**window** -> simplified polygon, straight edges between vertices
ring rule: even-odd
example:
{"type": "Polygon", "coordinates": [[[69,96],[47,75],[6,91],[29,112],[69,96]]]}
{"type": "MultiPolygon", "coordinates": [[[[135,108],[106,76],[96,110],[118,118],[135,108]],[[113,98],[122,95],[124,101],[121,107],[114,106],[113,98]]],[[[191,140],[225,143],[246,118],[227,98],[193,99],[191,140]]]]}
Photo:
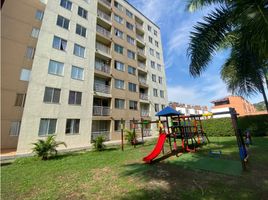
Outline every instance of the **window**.
{"type": "Polygon", "coordinates": [[[45,91],[44,95],[43,102],[50,103],[59,103],[60,99],[60,97],[61,89],[48,87],[45,87],[45,91]]]}
{"type": "Polygon", "coordinates": [[[129,102],[129,109],[132,110],[137,110],[137,101],[133,101],[131,99],[129,102]]]}
{"type": "MultiPolygon", "coordinates": [[[[120,131],[121,129],[121,120],[115,120],[114,123],[114,131],[120,131]]],[[[123,125],[125,123],[123,120],[123,125]]]]}
{"type": "Polygon", "coordinates": [[[158,97],[158,90],[154,88],[153,91],[153,96],[158,97]]]}
{"type": "Polygon", "coordinates": [[[87,19],[88,11],[79,6],[78,9],[78,13],[77,14],[82,17],[82,18],[87,19]]]}
{"type": "Polygon", "coordinates": [[[77,44],[74,44],[74,49],[73,54],[80,57],[84,58],[85,51],[85,47],[81,46],[77,44]]]}
{"type": "Polygon", "coordinates": [[[160,72],[161,70],[161,65],[159,64],[157,64],[157,68],[160,72]]]}
{"type": "Polygon", "coordinates": [[[134,38],[130,37],[132,36],[127,35],[127,42],[131,44],[131,45],[135,45],[135,41],[134,38]]]}
{"type": "Polygon", "coordinates": [[[159,112],[159,104],[155,104],[155,112],[159,112]]]}
{"type": "Polygon", "coordinates": [[[132,67],[133,66],[128,66],[128,73],[134,75],[136,75],[136,68],[132,67]]]}
{"type": "Polygon", "coordinates": [[[149,36],[149,42],[152,43],[153,43],[153,38],[149,36]]]}
{"type": "Polygon", "coordinates": [[[82,93],[82,92],[73,91],[69,91],[69,99],[68,103],[74,105],[81,105],[82,93]]]}
{"type": "Polygon", "coordinates": [[[134,28],[134,27],[131,23],[127,22],[126,21],[126,26],[129,30],[133,30],[134,28]]]}
{"type": "Polygon", "coordinates": [[[160,53],[158,52],[156,52],[156,56],[159,60],[160,58],[160,53]]]}
{"type": "Polygon", "coordinates": [[[39,134],[37,135],[42,136],[52,135],[55,134],[56,130],[56,127],[57,119],[53,119],[41,118],[40,121],[39,130],[39,134]]]}
{"type": "Polygon", "coordinates": [[[25,81],[29,81],[30,80],[31,70],[26,69],[22,69],[21,72],[20,76],[20,80],[25,81]]]}
{"type": "Polygon", "coordinates": [[[159,83],[162,84],[162,77],[159,76],[158,79],[159,83]]]}
{"type": "Polygon", "coordinates": [[[19,135],[21,122],[19,121],[13,121],[12,123],[11,121],[10,131],[9,132],[10,136],[18,136],[19,135]]]}
{"type": "Polygon", "coordinates": [[[125,100],[123,99],[115,99],[115,108],[120,109],[125,109],[125,100]]]}
{"type": "Polygon", "coordinates": [[[129,91],[134,92],[136,92],[136,84],[132,83],[128,83],[128,87],[129,91]]]}
{"type": "Polygon", "coordinates": [[[76,24],[76,34],[77,34],[81,36],[86,37],[86,28],[78,24],[76,24]]]}
{"type": "Polygon", "coordinates": [[[118,15],[114,14],[114,20],[119,23],[122,24],[123,24],[123,18],[118,15]]]}
{"type": "Polygon", "coordinates": [[[73,79],[79,80],[83,80],[84,78],[84,69],[76,66],[72,66],[71,77],[73,79]]]}
{"type": "Polygon", "coordinates": [[[148,31],[150,31],[151,33],[152,28],[149,24],[148,26],[148,31]]]}
{"type": "Polygon", "coordinates": [[[25,102],[26,96],[26,94],[18,93],[16,94],[16,98],[14,106],[23,107],[25,102]]]}
{"type": "Polygon", "coordinates": [[[123,34],[124,36],[123,32],[118,29],[115,28],[114,32],[116,36],[122,39],[123,39],[123,34]]]}
{"type": "Polygon", "coordinates": [[[117,61],[115,61],[114,64],[115,69],[116,69],[120,71],[125,71],[124,63],[117,61]]]}
{"type": "Polygon", "coordinates": [[[71,22],[66,18],[65,18],[62,16],[58,15],[57,21],[57,25],[63,28],[68,30],[69,26],[69,22],[71,22]]]}
{"type": "Polygon", "coordinates": [[[135,59],[135,53],[133,51],[129,50],[128,51],[128,58],[133,59],[135,59]]]}
{"type": "Polygon", "coordinates": [[[150,55],[154,56],[154,51],[151,47],[150,50],[150,55]]]}
{"type": "Polygon", "coordinates": [[[154,74],[152,74],[152,81],[155,82],[156,82],[156,75],[154,74]]]}
{"type": "Polygon", "coordinates": [[[114,5],[118,10],[123,11],[123,6],[119,3],[116,1],[114,1],[114,5]]]}
{"type": "Polygon", "coordinates": [[[154,30],[154,35],[157,36],[158,34],[156,30],[154,30]]]}
{"type": "Polygon", "coordinates": [[[118,53],[123,54],[123,46],[116,44],[114,44],[114,50],[118,53]]]}
{"type": "Polygon", "coordinates": [[[160,97],[163,98],[164,98],[164,91],[162,90],[160,90],[160,97]]]}
{"type": "Polygon", "coordinates": [[[165,107],[165,105],[161,105],[161,108],[164,109],[165,107]]]}
{"type": "Polygon", "coordinates": [[[133,14],[128,10],[126,8],[126,15],[131,18],[133,18],[133,14]]]}
{"type": "Polygon", "coordinates": [[[48,73],[51,74],[63,76],[64,66],[64,64],[60,62],[54,60],[50,60],[49,65],[48,73]]]}
{"type": "Polygon", "coordinates": [[[124,81],[123,80],[115,79],[115,88],[120,89],[124,89],[124,81]]]}
{"type": "Polygon", "coordinates": [[[32,37],[34,38],[38,38],[39,33],[40,29],[36,28],[33,28],[31,34],[32,37]]]}
{"type": "Polygon", "coordinates": [[[159,47],[159,45],[158,41],[155,41],[155,46],[158,47],[159,47]]]}
{"type": "Polygon", "coordinates": [[[53,48],[64,51],[66,51],[67,44],[67,40],[60,38],[61,37],[54,36],[53,43],[53,48]]]}
{"type": "Polygon", "coordinates": [[[26,54],[26,58],[29,59],[33,59],[34,58],[35,48],[31,47],[27,47],[26,54]]]}
{"type": "Polygon", "coordinates": [[[40,21],[42,21],[43,17],[43,13],[44,15],[43,11],[39,10],[37,10],[35,14],[35,19],[36,19],[40,21]]]}
{"type": "Polygon", "coordinates": [[[69,10],[71,10],[72,6],[72,2],[68,0],[61,0],[60,5],[61,6],[69,10]]]}
{"type": "Polygon", "coordinates": [[[155,68],[155,62],[153,61],[151,61],[151,67],[154,68],[155,68]]]}
{"type": "Polygon", "coordinates": [[[66,124],[66,128],[65,133],[68,134],[77,134],[79,133],[80,119],[67,119],[66,124]]]}

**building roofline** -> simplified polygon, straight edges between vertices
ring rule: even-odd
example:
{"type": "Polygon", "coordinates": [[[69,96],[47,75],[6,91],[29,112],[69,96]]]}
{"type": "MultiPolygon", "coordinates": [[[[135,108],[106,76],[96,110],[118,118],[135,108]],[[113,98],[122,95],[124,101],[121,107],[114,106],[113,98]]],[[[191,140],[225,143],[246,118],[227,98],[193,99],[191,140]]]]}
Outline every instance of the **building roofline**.
{"type": "Polygon", "coordinates": [[[135,7],[126,0],[123,1],[125,2],[129,5],[139,13],[153,24],[160,30],[160,27],[154,22],[147,17],[142,13],[135,7]]]}

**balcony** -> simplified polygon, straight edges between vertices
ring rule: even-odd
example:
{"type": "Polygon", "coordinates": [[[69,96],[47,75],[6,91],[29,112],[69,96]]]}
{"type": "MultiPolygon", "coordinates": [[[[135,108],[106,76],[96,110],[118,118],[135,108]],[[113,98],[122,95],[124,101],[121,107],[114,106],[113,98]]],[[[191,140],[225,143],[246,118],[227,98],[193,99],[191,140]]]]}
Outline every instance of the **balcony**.
{"type": "Polygon", "coordinates": [[[110,107],[97,106],[93,106],[93,116],[109,116],[110,114],[110,107]]]}
{"type": "Polygon", "coordinates": [[[92,132],[91,136],[92,140],[94,140],[99,136],[103,136],[105,139],[105,141],[109,141],[110,139],[110,132],[107,130],[96,130],[98,131],[95,130],[93,131],[92,132]]]}
{"type": "Polygon", "coordinates": [[[102,27],[103,26],[98,25],[96,26],[97,36],[97,40],[99,40],[105,43],[105,44],[109,44],[111,41],[111,32],[102,27]]]}
{"type": "Polygon", "coordinates": [[[140,112],[141,116],[142,117],[149,117],[149,110],[141,110],[141,114],[140,112]]]}
{"type": "Polygon", "coordinates": [[[141,34],[144,34],[144,30],[143,25],[142,23],[137,22],[135,23],[136,31],[137,32],[141,34]]]}
{"type": "Polygon", "coordinates": [[[138,61],[138,67],[143,68],[141,69],[145,69],[145,64],[141,62],[138,61]]]}
{"type": "Polygon", "coordinates": [[[146,60],[145,51],[144,49],[138,48],[137,47],[137,51],[138,59],[142,60],[146,60]]]}
{"type": "Polygon", "coordinates": [[[111,2],[110,2],[106,0],[99,0],[97,1],[103,5],[107,6],[107,7],[111,8],[111,2]]]}
{"type": "Polygon", "coordinates": [[[103,84],[99,83],[94,83],[94,91],[97,92],[108,94],[110,94],[110,86],[108,85],[103,84]]]}
{"type": "Polygon", "coordinates": [[[97,19],[97,23],[105,27],[106,28],[112,27],[111,26],[111,16],[100,10],[97,10],[97,14],[98,18],[97,19]]]}
{"type": "Polygon", "coordinates": [[[98,53],[101,57],[105,59],[107,58],[111,58],[110,51],[110,47],[107,46],[101,43],[97,42],[96,43],[96,53],[98,53]]]}
{"type": "Polygon", "coordinates": [[[100,60],[96,59],[95,64],[95,69],[101,72],[103,72],[107,74],[110,74],[110,66],[104,62],[100,60]]]}
{"type": "Polygon", "coordinates": [[[136,42],[137,46],[144,47],[145,47],[144,37],[138,34],[136,34],[136,38],[137,44],[136,42]]]}
{"type": "Polygon", "coordinates": [[[144,93],[140,93],[140,98],[141,100],[145,100],[148,101],[148,94],[144,93]]]}
{"type": "Polygon", "coordinates": [[[140,77],[138,78],[140,85],[141,85],[145,87],[148,87],[147,80],[146,78],[140,77]]]}

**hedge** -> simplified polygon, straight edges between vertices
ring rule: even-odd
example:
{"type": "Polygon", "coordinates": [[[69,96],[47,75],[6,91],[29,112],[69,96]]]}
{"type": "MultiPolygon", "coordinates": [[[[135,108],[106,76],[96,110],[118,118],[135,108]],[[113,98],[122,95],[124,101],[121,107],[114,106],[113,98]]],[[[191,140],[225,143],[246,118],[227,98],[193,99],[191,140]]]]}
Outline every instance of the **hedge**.
{"type": "MultiPolygon", "coordinates": [[[[243,134],[247,129],[250,130],[251,135],[254,136],[268,136],[268,115],[253,115],[251,116],[247,116],[239,117],[238,120],[238,127],[242,130],[243,134]]],[[[234,136],[234,132],[230,118],[219,118],[215,119],[211,119],[203,120],[202,123],[204,130],[207,134],[209,136],[234,136]]]]}

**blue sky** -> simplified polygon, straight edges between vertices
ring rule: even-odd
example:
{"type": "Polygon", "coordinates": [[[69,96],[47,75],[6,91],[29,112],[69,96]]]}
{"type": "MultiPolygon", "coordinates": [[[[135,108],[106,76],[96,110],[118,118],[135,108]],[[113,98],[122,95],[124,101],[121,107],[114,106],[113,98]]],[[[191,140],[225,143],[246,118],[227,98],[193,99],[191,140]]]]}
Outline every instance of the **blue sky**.
{"type": "MultiPolygon", "coordinates": [[[[223,51],[219,52],[215,55],[208,68],[202,75],[200,78],[192,78],[189,74],[189,60],[186,55],[189,39],[189,34],[192,29],[192,27],[197,21],[201,21],[203,16],[210,11],[207,8],[200,11],[192,13],[186,11],[186,0],[128,0],[129,2],[160,27],[162,36],[162,41],[166,71],[167,85],[169,101],[174,101],[189,104],[212,106],[211,101],[229,95],[225,85],[220,78],[219,73],[221,67],[225,59],[228,55],[228,51],[223,51]]],[[[261,95],[256,95],[249,99],[249,101],[255,103],[263,100],[261,95]]]]}

